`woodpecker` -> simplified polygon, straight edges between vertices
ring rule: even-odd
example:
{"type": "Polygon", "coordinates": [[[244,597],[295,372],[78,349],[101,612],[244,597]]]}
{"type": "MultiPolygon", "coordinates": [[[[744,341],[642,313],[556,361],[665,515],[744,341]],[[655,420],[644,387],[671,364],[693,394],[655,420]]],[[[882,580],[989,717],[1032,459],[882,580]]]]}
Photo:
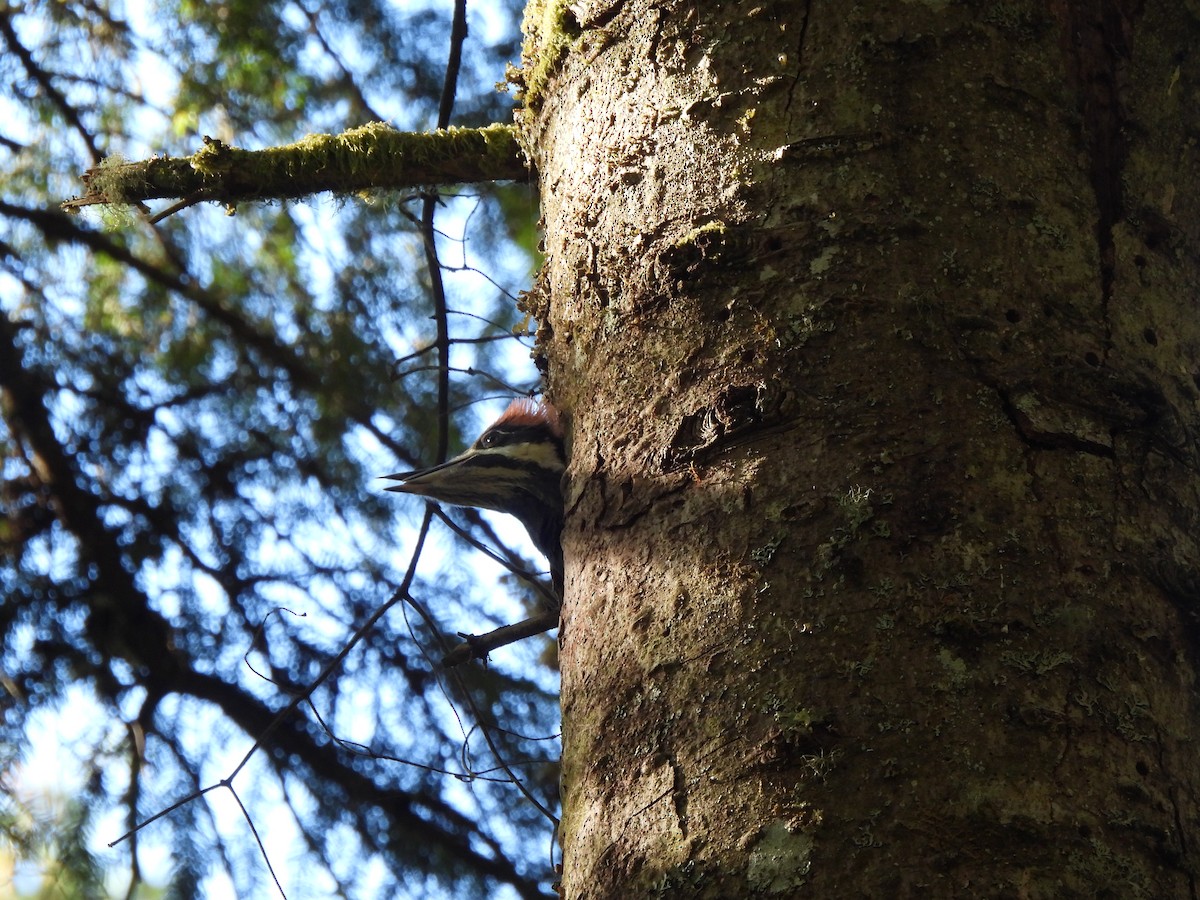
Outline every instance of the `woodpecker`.
{"type": "Polygon", "coordinates": [[[422,470],[383,476],[401,483],[386,489],[427,497],[450,504],[499,511],[513,515],[523,524],[536,548],[548,559],[556,600],[561,603],[564,571],[560,537],[564,518],[564,504],[561,483],[566,464],[562,428],[557,411],[549,405],[522,398],[513,401],[503,414],[462,454],[442,464],[422,470]]]}

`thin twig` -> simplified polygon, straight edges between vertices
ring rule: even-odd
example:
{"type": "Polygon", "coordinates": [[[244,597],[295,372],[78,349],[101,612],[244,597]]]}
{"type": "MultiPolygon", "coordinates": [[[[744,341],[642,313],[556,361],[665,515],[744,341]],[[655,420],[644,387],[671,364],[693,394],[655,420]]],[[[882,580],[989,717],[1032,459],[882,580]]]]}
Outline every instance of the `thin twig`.
{"type": "Polygon", "coordinates": [[[219,783],[195,791],[140,823],[108,844],[110,848],[122,842],[151,823],[216,788],[232,782],[286,717],[311,696],[320,685],[324,683],[350,652],[387,612],[408,595],[432,519],[432,512],[427,509],[417,539],[408,570],[402,583],[388,600],[383,604],[360,626],[332,659],[326,664],[313,682],[301,693],[294,696],[287,706],[277,714],[273,718],[229,775],[219,783]]]}
{"type": "Polygon", "coordinates": [[[490,652],[501,647],[550,630],[559,626],[559,614],[558,610],[546,611],[517,623],[500,627],[482,635],[472,635],[459,633],[465,640],[443,656],[442,661],[443,667],[450,668],[466,663],[473,659],[486,659],[490,652]]]}

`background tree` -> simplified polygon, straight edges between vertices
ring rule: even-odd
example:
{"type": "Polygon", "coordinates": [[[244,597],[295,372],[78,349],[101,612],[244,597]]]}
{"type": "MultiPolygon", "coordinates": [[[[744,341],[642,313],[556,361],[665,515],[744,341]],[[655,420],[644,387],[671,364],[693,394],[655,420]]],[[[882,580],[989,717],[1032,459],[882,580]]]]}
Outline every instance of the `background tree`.
{"type": "MultiPolygon", "coordinates": [[[[146,862],[170,847],[169,893],[268,894],[271,879],[248,825],[223,791],[176,810],[107,854],[102,845],[184,795],[225,778],[258,737],[264,746],[233,782],[289,896],[544,896],[551,873],[551,822],[517,791],[493,758],[478,726],[502,721],[490,739],[542,803],[554,806],[557,717],[554,673],[537,663],[538,645],[497,653],[492,664],[447,676],[435,667],[446,636],[510,622],[533,591],[493,562],[476,583],[456,553],[443,559],[418,552],[450,533],[413,503],[381,495],[376,476],[433,460],[472,436],[505,399],[536,384],[512,295],[528,283],[535,201],[527,188],[482,187],[441,198],[411,190],[354,201],[240,205],[234,218],[211,204],[150,224],[138,215],[117,223],[56,213],[59,201],[79,192],[78,174],[108,157],[190,153],[205,135],[253,149],[382,120],[417,130],[509,120],[512,101],[493,87],[517,52],[519,8],[499,6],[457,21],[450,5],[398,10],[388,3],[168,3],[149,7],[67,2],[0,7],[4,189],[0,204],[0,453],[3,459],[0,588],[4,683],[2,729],[5,835],[22,848],[30,769],[55,735],[66,747],[68,781],[85,815],[71,833],[94,837],[57,855],[95,890],[97,863],[138,884],[146,862]],[[393,604],[301,710],[271,724],[370,616],[393,604]]],[[[537,570],[542,560],[507,549],[480,516],[454,516],[469,537],[499,547],[503,566],[537,570]]]]}

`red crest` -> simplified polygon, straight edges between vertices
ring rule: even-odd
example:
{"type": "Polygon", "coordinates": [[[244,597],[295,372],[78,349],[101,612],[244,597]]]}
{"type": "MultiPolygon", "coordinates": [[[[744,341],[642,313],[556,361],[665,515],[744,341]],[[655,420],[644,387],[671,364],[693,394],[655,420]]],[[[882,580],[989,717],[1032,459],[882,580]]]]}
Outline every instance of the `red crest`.
{"type": "Polygon", "coordinates": [[[558,411],[545,401],[536,401],[530,398],[518,398],[513,400],[504,412],[491,426],[528,427],[546,425],[555,436],[562,437],[562,427],[558,411]]]}

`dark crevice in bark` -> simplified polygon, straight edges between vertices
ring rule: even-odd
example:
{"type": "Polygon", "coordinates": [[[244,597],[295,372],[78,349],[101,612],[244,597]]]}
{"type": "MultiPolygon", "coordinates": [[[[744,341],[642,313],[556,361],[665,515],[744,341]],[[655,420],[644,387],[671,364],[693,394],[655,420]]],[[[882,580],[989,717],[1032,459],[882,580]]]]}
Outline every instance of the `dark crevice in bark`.
{"type": "Polygon", "coordinates": [[[1113,447],[1066,432],[1053,432],[1038,428],[1028,415],[1018,408],[1007,393],[1000,388],[996,388],[1003,409],[1007,417],[1011,420],[1020,439],[1029,446],[1040,449],[1063,450],[1082,452],[1109,459],[1115,459],[1115,452],[1113,447]]]}
{"type": "Polygon", "coordinates": [[[673,752],[669,757],[669,761],[673,775],[672,797],[674,809],[682,836],[685,840],[688,835],[688,793],[686,779],[682,767],[673,752]]]}
{"type": "MultiPolygon", "coordinates": [[[[1179,854],[1182,858],[1182,865],[1177,861],[1170,861],[1186,874],[1188,885],[1188,897],[1192,900],[1199,900],[1198,888],[1195,870],[1189,863],[1188,829],[1181,812],[1177,788],[1173,786],[1167,792],[1176,827],[1179,854]]],[[[1170,767],[1167,761],[1161,728],[1156,730],[1159,771],[1169,771],[1170,767]]]]}
{"type": "Polygon", "coordinates": [[[1123,175],[1128,149],[1124,134],[1126,115],[1120,95],[1125,66],[1131,57],[1133,22],[1141,15],[1142,5],[1139,1],[1104,0],[1098,4],[1073,0],[1066,4],[1065,20],[1068,61],[1078,91],[1084,143],[1090,160],[1090,178],[1097,203],[1097,220],[1095,228],[1100,265],[1101,311],[1105,328],[1104,359],[1112,347],[1109,311],[1115,275],[1114,227],[1124,218],[1123,175]]]}
{"type": "Polygon", "coordinates": [[[811,21],[811,0],[807,0],[805,4],[796,49],[795,71],[797,72],[789,89],[788,97],[784,107],[785,112],[790,112],[796,89],[799,83],[803,69],[804,49],[809,22],[811,21]]]}
{"type": "Polygon", "coordinates": [[[1155,548],[1158,552],[1149,556],[1144,562],[1143,570],[1151,582],[1160,590],[1167,601],[1177,613],[1190,660],[1200,669],[1200,572],[1191,566],[1174,561],[1166,555],[1167,547],[1160,545],[1155,548]]]}
{"type": "Polygon", "coordinates": [[[683,418],[662,457],[660,467],[663,472],[676,471],[686,466],[704,463],[719,454],[768,433],[786,423],[782,419],[781,408],[785,398],[782,392],[763,384],[731,385],[723,391],[708,405],[683,418]]]}

